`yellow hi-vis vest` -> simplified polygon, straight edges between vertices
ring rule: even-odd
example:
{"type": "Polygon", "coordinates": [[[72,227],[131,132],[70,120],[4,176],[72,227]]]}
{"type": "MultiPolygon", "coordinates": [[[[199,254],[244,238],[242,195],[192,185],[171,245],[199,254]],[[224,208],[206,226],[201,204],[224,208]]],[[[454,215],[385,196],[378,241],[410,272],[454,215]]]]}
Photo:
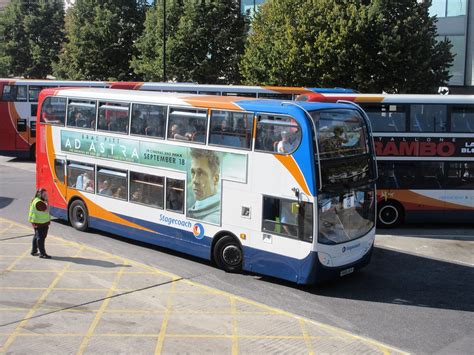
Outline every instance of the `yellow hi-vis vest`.
{"type": "Polygon", "coordinates": [[[38,224],[42,224],[46,223],[50,221],[50,217],[48,209],[45,211],[41,211],[37,210],[36,205],[38,202],[43,201],[39,198],[37,197],[35,198],[34,198],[30,206],[29,215],[29,222],[31,223],[38,224]]]}

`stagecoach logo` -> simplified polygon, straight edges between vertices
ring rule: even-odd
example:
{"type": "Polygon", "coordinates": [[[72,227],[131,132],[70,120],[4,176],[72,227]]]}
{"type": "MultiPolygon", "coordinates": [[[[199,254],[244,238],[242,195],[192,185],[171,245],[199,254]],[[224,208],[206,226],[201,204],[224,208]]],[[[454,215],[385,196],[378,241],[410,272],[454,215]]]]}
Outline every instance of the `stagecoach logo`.
{"type": "Polygon", "coordinates": [[[344,246],[342,249],[342,253],[345,253],[347,251],[349,252],[354,249],[360,246],[360,243],[357,243],[357,244],[349,246],[344,246]]]}
{"type": "Polygon", "coordinates": [[[204,238],[204,228],[202,224],[198,223],[196,223],[193,227],[193,234],[196,239],[200,239],[199,240],[204,238]]]}

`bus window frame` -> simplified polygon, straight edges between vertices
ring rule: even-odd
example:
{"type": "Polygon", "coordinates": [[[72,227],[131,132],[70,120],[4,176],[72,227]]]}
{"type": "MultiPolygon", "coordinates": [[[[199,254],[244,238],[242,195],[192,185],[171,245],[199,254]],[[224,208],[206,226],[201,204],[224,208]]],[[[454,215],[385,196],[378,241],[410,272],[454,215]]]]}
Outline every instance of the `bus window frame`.
{"type": "Polygon", "coordinates": [[[153,139],[157,139],[163,141],[167,139],[168,119],[170,105],[153,103],[141,102],[131,101],[130,104],[131,110],[130,108],[129,126],[129,130],[128,135],[132,137],[143,137],[153,139]],[[132,132],[132,118],[133,110],[135,105],[143,105],[163,107],[165,108],[164,126],[163,137],[157,136],[153,136],[144,134],[144,135],[133,133],[132,132]]]}
{"type": "Polygon", "coordinates": [[[10,84],[8,83],[3,86],[1,96],[0,101],[7,102],[19,102],[23,103],[24,102],[28,102],[28,85],[26,84],[18,84],[14,83],[10,84]],[[4,91],[7,86],[11,87],[10,88],[10,95],[12,95],[11,91],[13,87],[21,87],[26,88],[26,92],[25,93],[26,95],[24,100],[19,100],[17,99],[18,95],[18,89],[16,89],[15,93],[15,97],[7,100],[4,99],[4,91]]]}
{"type": "MultiPolygon", "coordinates": [[[[208,137],[210,118],[210,111],[208,107],[205,108],[189,106],[169,105],[168,104],[168,108],[166,118],[166,123],[165,140],[171,142],[178,142],[191,144],[202,145],[208,145],[208,137]],[[205,115],[206,115],[205,119],[206,125],[204,133],[204,142],[197,141],[191,140],[179,139],[171,138],[169,137],[170,133],[170,123],[171,113],[172,109],[176,109],[176,111],[184,110],[185,113],[187,111],[185,110],[205,111],[205,115]]],[[[186,113],[192,113],[191,111],[186,113]]]]}
{"type": "MultiPolygon", "coordinates": [[[[296,118],[290,115],[286,114],[259,112],[255,112],[254,115],[255,134],[253,139],[254,143],[252,147],[252,151],[260,153],[279,155],[286,156],[291,155],[297,151],[300,147],[303,141],[303,131],[301,126],[296,119],[296,118]],[[270,115],[277,116],[288,117],[293,120],[296,124],[300,132],[300,141],[298,145],[294,149],[291,153],[280,153],[276,151],[261,150],[256,148],[257,142],[258,132],[259,116],[261,115],[270,115]]],[[[281,126],[286,126],[290,127],[292,125],[288,124],[281,124],[281,126]]]]}
{"type": "Polygon", "coordinates": [[[40,118],[40,124],[44,124],[49,125],[61,127],[66,127],[66,123],[68,106],[68,97],[64,96],[54,95],[49,95],[51,96],[44,97],[43,102],[42,100],[40,109],[41,107],[40,115],[39,120],[40,118]],[[59,120],[59,124],[58,122],[48,122],[44,121],[42,116],[43,114],[43,107],[45,106],[45,102],[49,99],[53,99],[51,98],[64,99],[65,101],[65,109],[63,121],[59,120]]]}
{"type": "MultiPolygon", "coordinates": [[[[131,113],[132,101],[116,100],[112,100],[110,101],[106,99],[100,100],[102,99],[96,99],[97,103],[96,108],[96,117],[95,130],[99,132],[106,132],[114,134],[125,135],[131,136],[130,135],[130,129],[131,113]],[[100,107],[103,106],[107,106],[111,104],[125,104],[128,106],[128,113],[127,117],[128,121],[127,129],[125,132],[119,131],[115,131],[108,129],[99,129],[99,119],[100,107]],[[103,105],[100,104],[103,103],[103,105]]],[[[119,107],[125,107],[123,106],[116,106],[119,107]]],[[[95,100],[90,100],[93,101],[95,100]]],[[[109,109],[112,110],[114,109],[109,109]]],[[[119,111],[121,110],[116,110],[119,111]]]]}
{"type": "Polygon", "coordinates": [[[207,137],[206,141],[208,146],[213,146],[223,148],[235,149],[245,151],[252,151],[253,147],[254,135],[254,127],[256,119],[256,116],[255,112],[247,111],[229,110],[225,109],[211,108],[210,107],[208,115],[208,130],[207,137]],[[224,145],[219,144],[211,143],[211,125],[212,115],[213,111],[221,111],[229,112],[242,113],[243,115],[248,114],[252,115],[252,125],[250,129],[250,136],[251,134],[249,148],[240,147],[224,145]]]}
{"type": "MultiPolygon", "coordinates": [[[[357,104],[363,109],[366,114],[371,124],[373,134],[374,133],[389,133],[393,134],[407,132],[412,132],[408,131],[407,127],[410,127],[411,122],[410,118],[411,110],[411,103],[398,103],[370,102],[362,102],[357,104]],[[366,106],[392,106],[392,105],[396,106],[400,106],[404,107],[405,111],[404,110],[405,116],[404,125],[405,125],[404,129],[400,131],[396,131],[378,130],[373,129],[373,124],[370,119],[370,117],[367,110],[366,111],[366,106]]],[[[389,112],[391,111],[386,111],[389,112]]]]}
{"type": "Polygon", "coordinates": [[[74,97],[68,96],[67,95],[66,100],[67,98],[65,127],[75,129],[82,129],[90,131],[97,131],[98,110],[98,100],[96,99],[91,99],[79,97],[74,97]],[[95,108],[94,119],[95,123],[94,126],[89,128],[85,127],[80,127],[68,125],[69,117],[68,112],[69,114],[69,104],[71,100],[86,101],[96,102],[95,103],[95,108]]]}

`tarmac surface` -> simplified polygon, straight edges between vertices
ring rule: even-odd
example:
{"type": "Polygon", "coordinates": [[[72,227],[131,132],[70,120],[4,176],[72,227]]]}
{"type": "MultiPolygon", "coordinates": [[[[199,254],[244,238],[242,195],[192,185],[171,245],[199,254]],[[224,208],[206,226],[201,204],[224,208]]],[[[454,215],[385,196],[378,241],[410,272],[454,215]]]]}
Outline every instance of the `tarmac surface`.
{"type": "Polygon", "coordinates": [[[50,235],[47,239],[47,252],[54,257],[49,260],[31,256],[32,228],[4,218],[0,218],[0,335],[1,353],[26,354],[112,353],[161,354],[213,353],[218,354],[256,354],[277,353],[296,354],[333,353],[397,354],[403,351],[370,339],[327,325],[191,281],[176,275],[86,245],[50,235]]]}

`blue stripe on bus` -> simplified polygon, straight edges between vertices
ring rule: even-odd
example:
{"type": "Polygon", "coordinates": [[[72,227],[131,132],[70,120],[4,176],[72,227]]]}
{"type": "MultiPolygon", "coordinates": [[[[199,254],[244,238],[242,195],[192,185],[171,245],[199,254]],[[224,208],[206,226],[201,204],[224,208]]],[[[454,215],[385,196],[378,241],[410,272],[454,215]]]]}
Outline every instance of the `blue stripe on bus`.
{"type": "MultiPolygon", "coordinates": [[[[203,239],[199,240],[194,237],[193,233],[176,228],[139,219],[129,217],[122,215],[118,215],[120,217],[161,234],[158,235],[154,233],[126,226],[94,217],[89,217],[89,226],[93,228],[127,238],[159,246],[208,260],[211,260],[211,250],[212,238],[205,236],[203,239]]],[[[243,246],[244,258],[243,270],[250,271],[265,275],[279,278],[294,282],[303,283],[311,283],[310,277],[301,277],[300,274],[311,276],[311,268],[316,257],[316,253],[312,253],[302,260],[297,259],[245,246],[243,246]]],[[[63,219],[67,219],[67,210],[51,207],[51,215],[63,219]]]]}

